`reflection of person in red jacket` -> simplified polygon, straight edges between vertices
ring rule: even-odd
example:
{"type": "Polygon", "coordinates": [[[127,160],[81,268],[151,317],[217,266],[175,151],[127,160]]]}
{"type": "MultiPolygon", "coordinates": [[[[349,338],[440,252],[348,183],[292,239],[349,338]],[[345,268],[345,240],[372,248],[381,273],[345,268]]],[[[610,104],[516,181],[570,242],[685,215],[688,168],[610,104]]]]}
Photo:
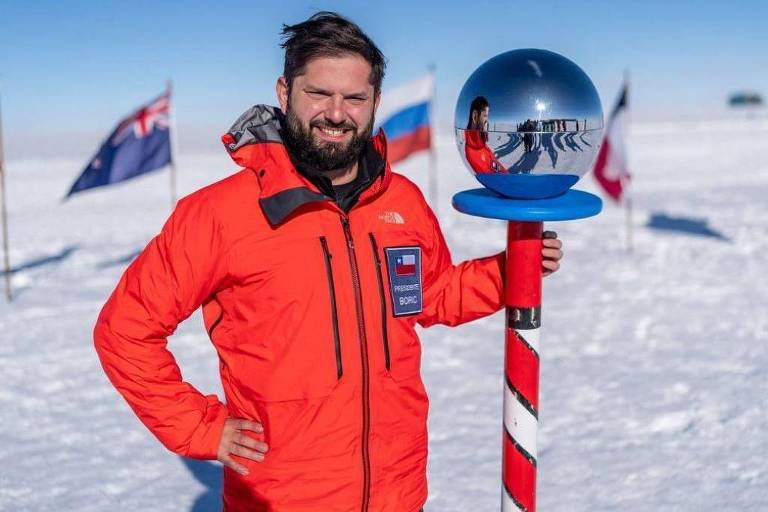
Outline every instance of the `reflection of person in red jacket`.
{"type": "Polygon", "coordinates": [[[500,163],[487,143],[488,137],[488,119],[490,107],[488,100],[482,96],[478,96],[471,102],[467,127],[464,133],[465,141],[465,154],[467,162],[476,173],[486,174],[493,173],[506,173],[507,169],[500,163]]]}
{"type": "MultiPolygon", "coordinates": [[[[163,228],[126,271],[101,312],[95,328],[95,346],[107,375],[143,422],[173,453],[200,459],[219,459],[224,465],[223,499],[225,511],[418,511],[426,501],[427,398],[420,375],[420,345],[414,325],[456,325],[493,313],[502,307],[503,253],[454,265],[436,219],[417,187],[388,167],[385,135],[370,136],[384,71],[383,55],[356,25],[331,13],[321,13],[298,25],[285,27],[285,69],[276,86],[281,110],[258,104],[239,118],[222,140],[242,170],[181,200],[163,228]],[[218,353],[225,403],[213,394],[205,396],[184,380],[166,344],[177,325],[201,305],[208,334],[218,353]]],[[[559,240],[547,239],[543,251],[545,272],[556,271],[561,254],[559,240]]]]}

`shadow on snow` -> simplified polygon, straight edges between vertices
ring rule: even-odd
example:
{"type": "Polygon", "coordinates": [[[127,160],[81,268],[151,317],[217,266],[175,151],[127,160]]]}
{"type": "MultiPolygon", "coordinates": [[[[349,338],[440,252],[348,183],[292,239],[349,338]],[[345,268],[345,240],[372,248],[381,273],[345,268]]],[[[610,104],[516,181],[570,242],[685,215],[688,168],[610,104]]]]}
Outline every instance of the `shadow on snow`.
{"type": "Polygon", "coordinates": [[[115,259],[105,261],[99,264],[98,267],[100,269],[104,269],[115,266],[121,266],[130,264],[140,253],[141,249],[136,249],[125,255],[115,259]]]}
{"type": "MultiPolygon", "coordinates": [[[[66,259],[79,248],[76,246],[70,246],[63,249],[58,253],[52,255],[40,257],[21,264],[10,269],[9,273],[12,274],[22,271],[58,263],[66,259]]],[[[0,275],[5,275],[5,271],[1,269],[0,275]]]]}
{"type": "Polygon", "coordinates": [[[222,509],[222,483],[223,473],[220,465],[211,462],[179,457],[198,482],[205,486],[206,490],[198,497],[189,512],[220,512],[222,509]]]}
{"type": "Polygon", "coordinates": [[[700,236],[714,238],[724,241],[731,241],[726,236],[708,226],[708,220],[705,218],[695,218],[670,216],[661,212],[652,212],[646,227],[653,229],[683,233],[696,236],[700,236]]]}

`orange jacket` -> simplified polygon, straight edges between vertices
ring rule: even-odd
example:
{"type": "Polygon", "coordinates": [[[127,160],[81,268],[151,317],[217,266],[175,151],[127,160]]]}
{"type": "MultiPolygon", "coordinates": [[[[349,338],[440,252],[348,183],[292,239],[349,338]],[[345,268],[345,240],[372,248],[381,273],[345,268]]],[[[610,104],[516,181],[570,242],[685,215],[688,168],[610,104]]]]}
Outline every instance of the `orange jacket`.
{"type": "MultiPolygon", "coordinates": [[[[238,417],[262,422],[270,450],[262,464],[239,458],[250,470],[246,477],[224,468],[224,503],[226,511],[416,511],[426,502],[427,413],[428,401],[420,376],[420,345],[414,327],[439,323],[455,325],[495,312],[501,307],[503,254],[453,265],[437,221],[415,184],[386,168],[347,215],[295,170],[279,137],[278,115],[272,107],[257,106],[242,116],[224,139],[234,159],[244,170],[182,199],[162,230],[128,268],[100,314],[94,331],[95,345],[106,373],[140,419],[168,449],[182,456],[215,460],[225,418],[238,417]],[[204,396],[184,380],[165,342],[177,325],[201,305],[207,331],[218,353],[225,404],[214,395],[204,396]]],[[[372,142],[383,160],[386,156],[386,142],[381,132],[372,142]]]]}
{"type": "Polygon", "coordinates": [[[488,147],[481,131],[472,129],[469,129],[464,132],[465,140],[465,153],[466,159],[470,166],[475,172],[480,174],[503,173],[508,172],[502,163],[497,159],[492,150],[488,147]]]}

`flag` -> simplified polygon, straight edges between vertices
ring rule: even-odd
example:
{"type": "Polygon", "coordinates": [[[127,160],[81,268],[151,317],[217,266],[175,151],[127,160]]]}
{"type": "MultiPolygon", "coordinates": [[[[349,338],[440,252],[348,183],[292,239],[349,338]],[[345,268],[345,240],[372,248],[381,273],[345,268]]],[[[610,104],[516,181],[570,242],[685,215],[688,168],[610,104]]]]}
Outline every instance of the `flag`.
{"type": "Polygon", "coordinates": [[[397,276],[408,276],[415,275],[416,271],[416,259],[414,254],[406,254],[396,257],[395,274],[397,276]]]}
{"type": "Polygon", "coordinates": [[[67,196],[88,189],[120,182],[158,169],[172,162],[169,124],[170,102],[170,89],[160,96],[137,110],[132,114],[121,120],[72,186],[67,196]]]}
{"type": "Polygon", "coordinates": [[[413,153],[424,150],[429,150],[431,146],[430,112],[434,87],[434,77],[431,73],[383,93],[376,117],[382,121],[376,125],[386,133],[388,144],[387,153],[390,164],[403,160],[413,153]]]}
{"type": "Polygon", "coordinates": [[[608,121],[605,134],[594,167],[594,176],[607,194],[617,202],[620,201],[630,178],[623,134],[628,100],[628,84],[625,80],[621,93],[608,121]]]}

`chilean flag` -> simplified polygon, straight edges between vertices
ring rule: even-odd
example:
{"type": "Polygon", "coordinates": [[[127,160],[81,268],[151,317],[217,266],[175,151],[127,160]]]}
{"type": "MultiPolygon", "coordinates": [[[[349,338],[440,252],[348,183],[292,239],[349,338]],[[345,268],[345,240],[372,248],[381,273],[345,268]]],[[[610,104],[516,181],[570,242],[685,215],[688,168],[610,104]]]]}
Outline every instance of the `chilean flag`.
{"type": "Polygon", "coordinates": [[[117,126],[107,138],[70,189],[67,197],[81,191],[124,181],[163,167],[172,162],[169,119],[171,91],[170,89],[118,122],[117,126]]]}
{"type": "Polygon", "coordinates": [[[610,197],[619,203],[630,178],[623,134],[628,100],[628,84],[625,82],[618,100],[608,121],[605,135],[594,166],[594,175],[598,182],[610,197]]]}
{"type": "Polygon", "coordinates": [[[377,127],[383,130],[387,137],[387,155],[391,164],[403,160],[413,153],[431,148],[431,137],[430,114],[434,88],[434,78],[433,74],[429,74],[383,93],[377,113],[377,127]]]}
{"type": "Polygon", "coordinates": [[[416,274],[416,259],[414,254],[404,254],[406,255],[396,256],[395,275],[399,277],[402,276],[412,276],[416,274]]]}

